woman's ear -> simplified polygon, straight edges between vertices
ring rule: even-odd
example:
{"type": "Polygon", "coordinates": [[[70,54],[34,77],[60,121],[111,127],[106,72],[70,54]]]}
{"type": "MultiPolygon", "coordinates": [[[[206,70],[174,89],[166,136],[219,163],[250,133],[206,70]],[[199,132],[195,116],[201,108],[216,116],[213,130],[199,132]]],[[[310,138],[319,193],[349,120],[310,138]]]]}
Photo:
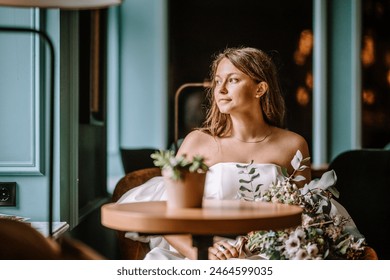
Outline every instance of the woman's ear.
{"type": "Polygon", "coordinates": [[[268,90],[268,84],[266,82],[262,81],[257,84],[256,97],[257,98],[259,98],[265,94],[268,90]]]}

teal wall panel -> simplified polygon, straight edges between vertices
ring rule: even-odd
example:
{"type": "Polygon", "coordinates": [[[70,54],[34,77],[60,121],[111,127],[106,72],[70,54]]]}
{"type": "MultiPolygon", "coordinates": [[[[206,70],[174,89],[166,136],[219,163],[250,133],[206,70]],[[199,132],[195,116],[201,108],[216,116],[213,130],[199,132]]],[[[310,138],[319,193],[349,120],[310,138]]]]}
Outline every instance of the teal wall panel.
{"type": "Polygon", "coordinates": [[[330,2],[329,11],[329,49],[328,53],[329,69],[329,83],[330,100],[328,109],[330,134],[329,143],[329,160],[331,160],[340,153],[347,150],[359,148],[360,137],[360,78],[359,63],[360,43],[359,39],[360,29],[359,22],[360,8],[359,1],[353,0],[338,0],[330,2]]]}
{"type": "Polygon", "coordinates": [[[125,147],[150,147],[165,148],[167,144],[167,118],[166,114],[167,100],[167,60],[166,1],[156,0],[128,0],[123,2],[120,15],[121,21],[120,66],[120,122],[120,146],[125,147]]]}
{"type": "MultiPolygon", "coordinates": [[[[42,99],[40,96],[40,78],[39,74],[36,70],[39,66],[39,41],[37,37],[28,33],[18,33],[0,32],[0,63],[1,67],[0,84],[0,170],[0,174],[40,174],[42,166],[40,145],[42,134],[42,121],[44,117],[41,113],[40,106],[42,99]]],[[[34,10],[5,8],[0,10],[0,24],[3,26],[35,26],[38,15],[34,10]],[[22,18],[16,25],[15,18],[22,18]]]]}
{"type": "MultiPolygon", "coordinates": [[[[0,181],[7,181],[16,182],[17,188],[17,198],[15,207],[0,207],[0,212],[28,217],[33,221],[44,221],[48,219],[48,135],[49,97],[47,90],[46,63],[49,59],[44,59],[46,46],[37,36],[27,35],[9,35],[5,36],[2,34],[0,38],[0,56],[2,60],[0,64],[0,76],[5,79],[0,82],[0,111],[7,116],[0,121],[0,130],[3,135],[0,139],[0,181]]],[[[45,14],[37,9],[11,8],[0,8],[0,24],[4,26],[19,26],[37,28],[42,28],[40,24],[45,14]]],[[[58,220],[59,195],[58,186],[55,186],[55,219],[58,220]]],[[[58,11],[50,11],[54,16],[58,20],[58,11]]]]}

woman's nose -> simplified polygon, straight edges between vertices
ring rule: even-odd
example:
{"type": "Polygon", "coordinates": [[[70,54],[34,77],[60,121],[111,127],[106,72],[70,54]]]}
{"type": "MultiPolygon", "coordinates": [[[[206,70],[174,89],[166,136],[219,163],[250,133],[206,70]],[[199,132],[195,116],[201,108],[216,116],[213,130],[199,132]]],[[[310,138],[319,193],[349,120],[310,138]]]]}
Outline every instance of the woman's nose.
{"type": "Polygon", "coordinates": [[[226,83],[225,82],[221,82],[221,84],[217,86],[218,88],[218,92],[222,94],[226,94],[228,92],[226,87],[226,83]]]}

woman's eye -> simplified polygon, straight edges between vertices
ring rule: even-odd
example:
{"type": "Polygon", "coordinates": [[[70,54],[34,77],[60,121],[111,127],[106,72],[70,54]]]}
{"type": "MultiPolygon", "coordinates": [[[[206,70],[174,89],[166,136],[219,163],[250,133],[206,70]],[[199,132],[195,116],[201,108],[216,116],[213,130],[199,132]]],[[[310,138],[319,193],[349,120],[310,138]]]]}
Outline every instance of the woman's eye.
{"type": "Polygon", "coordinates": [[[215,84],[218,85],[220,85],[222,83],[221,80],[215,80],[215,84]]]}
{"type": "Polygon", "coordinates": [[[230,78],[229,81],[230,83],[234,83],[238,82],[238,79],[236,78],[230,78]]]}

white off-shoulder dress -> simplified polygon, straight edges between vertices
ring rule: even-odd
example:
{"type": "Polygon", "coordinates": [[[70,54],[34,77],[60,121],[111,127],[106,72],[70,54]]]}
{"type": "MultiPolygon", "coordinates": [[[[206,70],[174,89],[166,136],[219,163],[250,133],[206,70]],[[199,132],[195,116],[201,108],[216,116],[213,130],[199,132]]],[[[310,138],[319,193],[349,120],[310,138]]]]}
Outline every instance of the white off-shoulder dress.
{"type": "MultiPolygon", "coordinates": [[[[274,164],[258,164],[254,163],[249,166],[248,164],[229,162],[222,162],[211,166],[206,176],[204,198],[209,199],[240,199],[240,187],[244,184],[247,189],[255,188],[260,185],[260,194],[264,193],[271,184],[284,179],[281,167],[274,164]],[[252,168],[255,168],[253,172],[252,168]],[[244,183],[250,181],[250,183],[244,183]],[[253,180],[248,179],[253,178],[253,180]]],[[[117,203],[126,203],[146,201],[163,201],[167,199],[167,194],[162,175],[153,178],[141,185],[128,191],[119,199],[117,203]]],[[[139,236],[135,233],[127,232],[126,237],[136,240],[150,243],[151,251],[146,255],[145,259],[184,259],[184,257],[168,244],[162,236],[139,236]]],[[[246,197],[250,196],[252,192],[249,192],[246,197]]]]}

